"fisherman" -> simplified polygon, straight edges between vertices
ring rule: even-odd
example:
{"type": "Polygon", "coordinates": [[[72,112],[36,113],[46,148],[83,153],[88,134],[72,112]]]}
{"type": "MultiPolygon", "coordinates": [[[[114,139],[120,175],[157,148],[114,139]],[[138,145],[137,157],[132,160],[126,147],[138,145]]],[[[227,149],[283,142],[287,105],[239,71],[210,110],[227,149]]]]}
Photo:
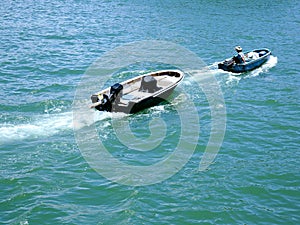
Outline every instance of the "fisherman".
{"type": "Polygon", "coordinates": [[[108,96],[105,94],[98,94],[98,101],[94,103],[91,106],[90,104],[90,108],[95,108],[101,111],[102,111],[101,109],[106,107],[107,106],[109,102],[108,100],[108,96]]]}
{"type": "Polygon", "coordinates": [[[239,54],[235,57],[234,58],[235,62],[238,63],[244,63],[246,62],[244,53],[242,52],[242,48],[240,46],[236,46],[235,49],[237,52],[239,54]]]}

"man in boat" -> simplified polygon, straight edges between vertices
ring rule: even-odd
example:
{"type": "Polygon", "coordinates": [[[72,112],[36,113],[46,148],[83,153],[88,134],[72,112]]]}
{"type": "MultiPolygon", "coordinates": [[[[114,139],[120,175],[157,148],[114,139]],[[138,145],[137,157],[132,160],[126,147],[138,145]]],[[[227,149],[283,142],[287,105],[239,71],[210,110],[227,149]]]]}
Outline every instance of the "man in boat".
{"type": "Polygon", "coordinates": [[[234,57],[234,61],[237,63],[244,63],[246,62],[244,53],[242,52],[242,48],[240,46],[236,46],[235,49],[237,51],[238,55],[234,57]]]}
{"type": "Polygon", "coordinates": [[[103,110],[110,111],[111,111],[112,106],[110,101],[109,100],[108,96],[105,94],[99,94],[98,97],[98,101],[94,103],[91,106],[90,104],[90,108],[95,108],[100,111],[105,111],[103,110]]]}

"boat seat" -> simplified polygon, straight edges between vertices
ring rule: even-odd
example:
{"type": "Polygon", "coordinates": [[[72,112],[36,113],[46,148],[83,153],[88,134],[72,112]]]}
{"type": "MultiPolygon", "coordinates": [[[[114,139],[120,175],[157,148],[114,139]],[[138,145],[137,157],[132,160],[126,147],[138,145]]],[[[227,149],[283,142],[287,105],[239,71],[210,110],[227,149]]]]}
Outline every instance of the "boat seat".
{"type": "Polygon", "coordinates": [[[161,89],[161,87],[158,87],[157,84],[157,80],[152,76],[147,76],[143,77],[141,81],[141,85],[139,89],[140,93],[141,92],[153,93],[161,89]]]}
{"type": "Polygon", "coordinates": [[[266,51],[260,51],[259,53],[259,57],[260,57],[266,54],[266,51]]]}

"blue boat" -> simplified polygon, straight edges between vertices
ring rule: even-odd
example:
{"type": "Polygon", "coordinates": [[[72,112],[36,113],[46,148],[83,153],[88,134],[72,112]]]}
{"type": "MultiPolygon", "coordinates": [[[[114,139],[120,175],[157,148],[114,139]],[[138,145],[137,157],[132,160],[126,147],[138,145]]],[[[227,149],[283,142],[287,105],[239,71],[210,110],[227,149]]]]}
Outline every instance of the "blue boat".
{"type": "Polygon", "coordinates": [[[261,66],[262,65],[270,58],[271,52],[270,50],[266,48],[261,48],[263,49],[257,49],[244,53],[245,57],[245,62],[243,63],[237,63],[236,56],[229,58],[222,62],[218,64],[218,68],[223,70],[235,73],[241,73],[253,70],[261,66]]]}

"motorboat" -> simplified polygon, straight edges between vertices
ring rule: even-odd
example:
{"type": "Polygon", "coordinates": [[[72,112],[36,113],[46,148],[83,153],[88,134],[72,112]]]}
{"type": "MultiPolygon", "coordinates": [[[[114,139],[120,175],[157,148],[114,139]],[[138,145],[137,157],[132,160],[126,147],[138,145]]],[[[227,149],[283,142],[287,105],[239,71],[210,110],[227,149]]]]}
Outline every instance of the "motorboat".
{"type": "Polygon", "coordinates": [[[110,87],[92,95],[91,98],[92,104],[89,108],[94,108],[100,111],[116,112],[131,113],[135,113],[139,111],[156,105],[165,100],[172,92],[178,84],[182,81],[184,77],[184,73],[179,70],[163,70],[159,71],[153,72],[138,76],[120,83],[116,83],[110,87]]]}
{"type": "Polygon", "coordinates": [[[244,53],[245,57],[245,62],[241,63],[240,64],[237,60],[237,56],[235,56],[231,58],[229,58],[218,64],[218,68],[227,71],[235,73],[241,73],[253,70],[261,66],[262,65],[270,58],[271,52],[269,49],[265,48],[260,48],[262,49],[257,49],[244,53]]]}

